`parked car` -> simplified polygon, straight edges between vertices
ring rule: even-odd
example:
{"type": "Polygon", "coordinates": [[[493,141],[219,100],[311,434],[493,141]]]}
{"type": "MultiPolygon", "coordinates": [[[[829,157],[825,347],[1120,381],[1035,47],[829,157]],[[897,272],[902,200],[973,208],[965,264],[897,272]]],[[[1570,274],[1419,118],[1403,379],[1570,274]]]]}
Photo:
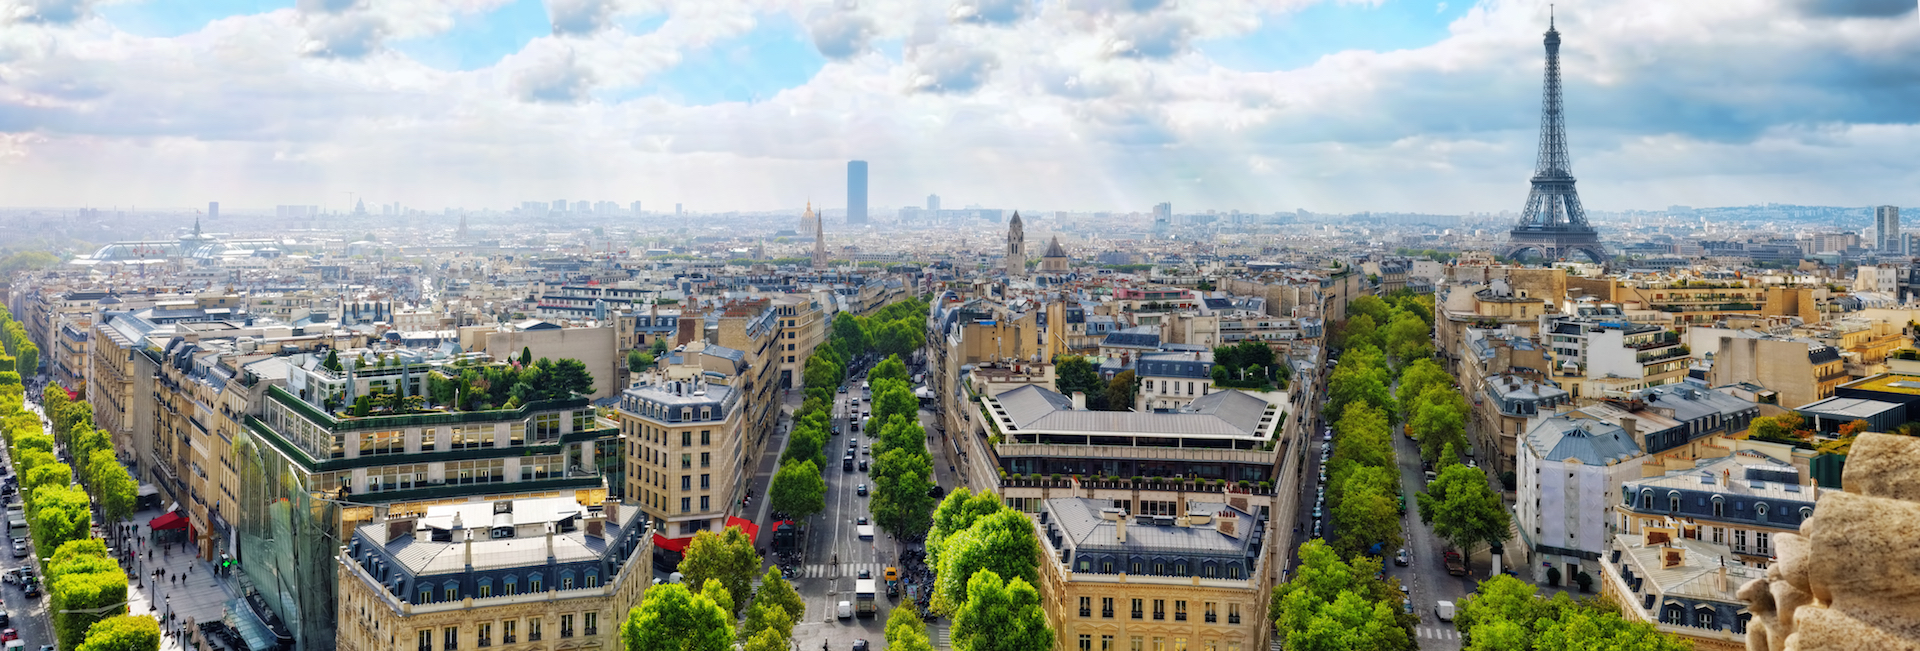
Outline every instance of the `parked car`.
{"type": "Polygon", "coordinates": [[[24,591],[24,595],[29,598],[37,598],[40,594],[40,589],[38,581],[27,583],[24,591]]]}
{"type": "Polygon", "coordinates": [[[853,651],[869,651],[869,644],[867,640],[863,639],[858,639],[854,642],[853,651]]]}
{"type": "Polygon", "coordinates": [[[15,538],[13,541],[13,556],[17,558],[28,556],[28,547],[24,538],[15,538]]]}
{"type": "Polygon", "coordinates": [[[868,488],[866,484],[862,483],[857,485],[857,492],[856,490],[858,496],[868,496],[868,488]]]}
{"type": "Polygon", "coordinates": [[[853,610],[851,602],[842,600],[838,602],[836,610],[837,617],[840,619],[852,619],[853,615],[853,610]]]}
{"type": "Polygon", "coordinates": [[[0,641],[6,641],[17,640],[19,637],[17,630],[12,628],[7,628],[3,630],[0,630],[0,641]]]}
{"type": "Polygon", "coordinates": [[[1411,556],[1409,551],[1405,548],[1400,548],[1395,559],[1395,564],[1402,567],[1410,566],[1411,556]]]}

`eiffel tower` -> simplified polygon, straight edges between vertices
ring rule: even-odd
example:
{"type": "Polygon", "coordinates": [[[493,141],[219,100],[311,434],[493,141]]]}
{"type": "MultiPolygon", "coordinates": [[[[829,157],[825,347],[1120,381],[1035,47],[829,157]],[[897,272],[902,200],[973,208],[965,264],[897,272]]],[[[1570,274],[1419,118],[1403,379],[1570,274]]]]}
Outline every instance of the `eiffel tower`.
{"type": "Polygon", "coordinates": [[[1560,37],[1550,16],[1550,29],[1545,34],[1546,63],[1537,168],[1531,179],[1531,191],[1520,223],[1510,231],[1509,244],[1504,253],[1510,258],[1533,251],[1550,262],[1565,259],[1578,252],[1598,263],[1606,263],[1608,258],[1596,232],[1587,221],[1576,191],[1566,144],[1559,61],[1560,37]]]}

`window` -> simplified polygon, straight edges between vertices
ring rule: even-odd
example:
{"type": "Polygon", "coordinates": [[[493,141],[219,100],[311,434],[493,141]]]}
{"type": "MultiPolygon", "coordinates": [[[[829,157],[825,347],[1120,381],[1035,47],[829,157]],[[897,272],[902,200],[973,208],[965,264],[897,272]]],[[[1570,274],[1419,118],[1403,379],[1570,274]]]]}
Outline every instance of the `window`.
{"type": "Polygon", "coordinates": [[[458,649],[458,627],[446,627],[443,631],[443,651],[453,651],[458,649]]]}
{"type": "Polygon", "coordinates": [[[1755,504],[1756,514],[1759,521],[1766,522],[1768,515],[1768,505],[1763,502],[1755,504]]]}
{"type": "Polygon", "coordinates": [[[1719,518],[1724,517],[1724,499],[1720,496],[1717,495],[1712,497],[1712,512],[1714,517],[1719,518]]]}
{"type": "Polygon", "coordinates": [[[582,615],[583,619],[583,630],[585,635],[591,636],[597,634],[597,612],[587,612],[582,615]]]}
{"type": "Polygon", "coordinates": [[[573,431],[577,432],[588,431],[594,429],[594,412],[591,410],[584,410],[573,413],[573,431]]]}
{"type": "Polygon", "coordinates": [[[569,638],[573,636],[573,626],[574,616],[571,614],[564,614],[560,616],[560,638],[569,638]]]}
{"type": "Polygon", "coordinates": [[[701,446],[707,446],[711,445],[711,434],[710,430],[703,430],[700,432],[701,446]]]}
{"type": "Polygon", "coordinates": [[[514,595],[518,593],[517,586],[517,575],[507,575],[503,581],[503,595],[514,595]]]}
{"type": "Polygon", "coordinates": [[[422,604],[431,603],[431,590],[429,586],[421,586],[416,604],[422,604]]]}
{"type": "Polygon", "coordinates": [[[1725,545],[1725,529],[1722,527],[1711,527],[1711,541],[1715,544],[1725,545]]]}
{"type": "Polygon", "coordinates": [[[536,572],[529,575],[529,591],[532,593],[538,593],[543,591],[543,578],[540,573],[536,572]]]}
{"type": "Polygon", "coordinates": [[[683,497],[681,500],[681,513],[687,513],[691,512],[691,498],[683,497]]]}
{"type": "Polygon", "coordinates": [[[493,437],[492,426],[457,426],[452,428],[452,449],[456,450],[471,449],[490,447],[493,437]]]}
{"type": "Polygon", "coordinates": [[[1641,496],[1641,508],[1644,510],[1649,510],[1653,509],[1652,502],[1653,497],[1651,491],[1644,491],[1641,496]]]}
{"type": "Polygon", "coordinates": [[[681,431],[681,447],[692,447],[692,430],[681,431]]]}
{"type": "Polygon", "coordinates": [[[711,452],[702,452],[700,455],[700,466],[703,468],[707,468],[711,467],[711,452]]]}
{"type": "Polygon", "coordinates": [[[1184,600],[1177,600],[1175,603],[1175,621],[1187,621],[1187,602],[1184,600]]]}
{"type": "Polygon", "coordinates": [[[1747,530],[1736,529],[1734,532],[1734,540],[1733,549],[1738,552],[1745,552],[1747,547],[1747,530]]]}
{"type": "Polygon", "coordinates": [[[600,582],[597,570],[589,570],[585,576],[585,588],[596,588],[600,586],[600,582]]]}
{"type": "Polygon", "coordinates": [[[1131,615],[1132,619],[1143,619],[1143,599],[1136,598],[1131,600],[1131,615]]]}
{"type": "Polygon", "coordinates": [[[691,490],[691,483],[692,479],[691,475],[681,475],[681,490],[691,490]]]}
{"type": "Polygon", "coordinates": [[[1214,602],[1205,602],[1204,622],[1209,623],[1217,623],[1217,604],[1214,602]]]}
{"type": "Polygon", "coordinates": [[[366,432],[360,433],[360,455],[363,456],[405,453],[405,449],[403,431],[390,431],[366,432]]]}
{"type": "Polygon", "coordinates": [[[432,651],[432,629],[422,629],[418,631],[417,640],[417,651],[432,651]]]}
{"type": "Polygon", "coordinates": [[[1227,578],[1236,580],[1241,578],[1241,568],[1239,563],[1235,562],[1236,563],[1228,563],[1227,568],[1227,578]]]}
{"type": "Polygon", "coordinates": [[[1755,540],[1756,552],[1760,555],[1765,555],[1770,556],[1770,533],[1765,531],[1757,531],[1755,534],[1755,540]]]}
{"type": "Polygon", "coordinates": [[[476,644],[477,647],[489,647],[492,643],[491,639],[492,627],[491,623],[483,623],[478,625],[477,629],[476,644]]]}
{"type": "Polygon", "coordinates": [[[567,570],[560,573],[560,590],[572,590],[575,582],[575,576],[572,570],[567,570]]]}
{"type": "Polygon", "coordinates": [[[443,585],[444,601],[456,601],[460,599],[458,592],[458,584],[453,581],[448,581],[443,585]]]}
{"type": "Polygon", "coordinates": [[[526,426],[524,423],[511,423],[509,426],[509,446],[522,446],[525,440],[526,426]]]}
{"type": "Polygon", "coordinates": [[[533,416],[534,431],[534,440],[539,441],[545,441],[558,438],[561,427],[561,415],[557,412],[533,416]]]}
{"type": "Polygon", "coordinates": [[[1145,651],[1144,637],[1134,636],[1130,640],[1130,651],[1145,651]]]}
{"type": "Polygon", "coordinates": [[[1131,574],[1143,574],[1143,562],[1137,559],[1136,559],[1131,562],[1131,574]]]}
{"type": "Polygon", "coordinates": [[[527,634],[527,638],[529,642],[536,642],[542,640],[542,620],[537,617],[528,619],[527,634]]]}
{"type": "Polygon", "coordinates": [[[1236,603],[1228,603],[1228,624],[1239,624],[1241,620],[1240,608],[1240,604],[1236,603]]]}
{"type": "Polygon", "coordinates": [[[689,453],[685,453],[681,455],[681,469],[690,469],[692,466],[692,455],[689,453]]]}
{"type": "Polygon", "coordinates": [[[1078,636],[1078,647],[1079,651],[1092,651],[1092,640],[1091,635],[1083,634],[1078,636]]]}
{"type": "MultiPolygon", "coordinates": [[[[1079,604],[1079,616],[1083,618],[1091,617],[1091,608],[1092,598],[1088,596],[1082,596],[1078,598],[1079,604]]],[[[1083,640],[1087,636],[1082,636],[1083,640]]]]}
{"type": "Polygon", "coordinates": [[[700,486],[702,490],[710,490],[711,488],[710,474],[704,473],[700,475],[700,486]]]}
{"type": "Polygon", "coordinates": [[[492,597],[492,583],[491,579],[483,578],[478,583],[477,591],[480,598],[492,597]]]}
{"type": "Polygon", "coordinates": [[[711,510],[710,503],[710,496],[702,495],[704,496],[700,496],[700,511],[706,511],[711,510]]]}
{"type": "Polygon", "coordinates": [[[1671,512],[1679,512],[1681,499],[1678,493],[1671,493],[1669,496],[1669,506],[1668,510],[1671,512]]]}
{"type": "Polygon", "coordinates": [[[1166,612],[1165,607],[1165,600],[1161,599],[1155,599],[1153,602],[1153,620],[1164,620],[1166,612]]]}
{"type": "Polygon", "coordinates": [[[1100,651],[1113,651],[1113,643],[1114,637],[1111,635],[1102,635],[1101,640],[1100,651]]]}
{"type": "Polygon", "coordinates": [[[516,641],[516,630],[517,620],[505,620],[501,622],[502,640],[503,644],[514,644],[516,641]]]}
{"type": "Polygon", "coordinates": [[[1175,638],[1174,651],[1187,651],[1187,641],[1185,637],[1175,638]]]}
{"type": "Polygon", "coordinates": [[[1114,600],[1110,597],[1102,597],[1102,618],[1114,618],[1114,600]]]}

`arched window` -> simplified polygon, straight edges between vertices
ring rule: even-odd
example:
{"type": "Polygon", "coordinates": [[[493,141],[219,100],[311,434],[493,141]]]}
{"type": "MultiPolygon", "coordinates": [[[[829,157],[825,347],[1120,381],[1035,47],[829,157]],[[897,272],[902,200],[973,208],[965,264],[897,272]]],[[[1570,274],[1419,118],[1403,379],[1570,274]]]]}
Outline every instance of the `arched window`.
{"type": "Polygon", "coordinates": [[[1650,511],[1653,507],[1653,493],[1651,489],[1644,489],[1641,494],[1641,509],[1650,511]]]}
{"type": "Polygon", "coordinates": [[[1733,627],[1733,633],[1742,635],[1746,634],[1748,625],[1752,615],[1749,613],[1741,613],[1734,618],[1733,627]]]}
{"type": "Polygon", "coordinates": [[[1766,522],[1768,515],[1768,505],[1763,502],[1757,502],[1755,506],[1757,519],[1762,522],[1766,522]]]}
{"type": "Polygon", "coordinates": [[[1669,493],[1668,499],[1669,512],[1677,513],[1680,509],[1681,498],[1679,493],[1676,490],[1669,493]]]}
{"type": "Polygon", "coordinates": [[[1812,513],[1811,507],[1804,507],[1804,506],[1799,509],[1800,516],[1803,522],[1811,517],[1812,513]]]}
{"type": "Polygon", "coordinates": [[[1722,496],[1716,495],[1712,499],[1712,512],[1714,517],[1719,518],[1724,517],[1724,500],[1722,496]]]}
{"type": "Polygon", "coordinates": [[[529,575],[529,592],[534,593],[538,593],[543,591],[543,579],[542,574],[538,572],[534,572],[529,575]]]}
{"type": "Polygon", "coordinates": [[[516,575],[507,575],[503,581],[503,590],[505,595],[513,595],[518,594],[518,579],[516,575]]]}

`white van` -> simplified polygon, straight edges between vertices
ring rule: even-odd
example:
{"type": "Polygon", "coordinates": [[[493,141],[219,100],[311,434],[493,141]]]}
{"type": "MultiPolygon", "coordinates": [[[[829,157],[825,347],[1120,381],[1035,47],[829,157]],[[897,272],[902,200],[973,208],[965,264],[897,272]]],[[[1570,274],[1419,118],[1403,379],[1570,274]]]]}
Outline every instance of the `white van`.
{"type": "Polygon", "coordinates": [[[1454,615],[1454,604],[1449,601],[1437,601],[1436,614],[1441,621],[1452,622],[1454,615]]]}

